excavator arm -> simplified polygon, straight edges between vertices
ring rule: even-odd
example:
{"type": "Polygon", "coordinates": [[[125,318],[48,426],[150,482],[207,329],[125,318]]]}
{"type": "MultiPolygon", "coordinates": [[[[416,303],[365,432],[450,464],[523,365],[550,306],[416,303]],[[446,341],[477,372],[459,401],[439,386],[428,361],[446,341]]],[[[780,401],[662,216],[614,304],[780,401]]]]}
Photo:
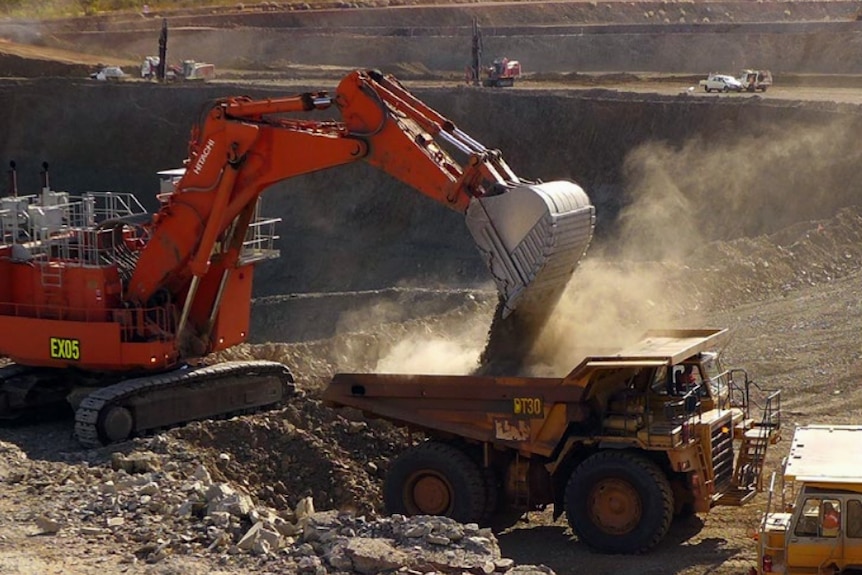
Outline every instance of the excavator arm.
{"type": "Polygon", "coordinates": [[[201,279],[218,266],[218,273],[226,273],[237,261],[253,207],[264,189],[287,178],[363,160],[466,217],[467,224],[496,282],[503,304],[503,318],[524,304],[544,308],[554,303],[590,242],[595,215],[586,193],[571,181],[532,183],[518,178],[496,150],[487,149],[407,91],[395,78],[370,71],[355,71],[341,81],[334,97],[322,91],[278,99],[252,100],[241,96],[212,102],[193,131],[186,170],[165,206],[155,215],[123,298],[144,307],[165,292],[183,305],[178,334],[192,321],[200,333],[203,318],[212,318],[221,302],[215,300],[196,319],[194,302],[201,279]],[[297,119],[294,115],[334,107],[340,112],[341,121],[297,119]],[[441,146],[446,144],[467,158],[461,165],[441,146]]]}

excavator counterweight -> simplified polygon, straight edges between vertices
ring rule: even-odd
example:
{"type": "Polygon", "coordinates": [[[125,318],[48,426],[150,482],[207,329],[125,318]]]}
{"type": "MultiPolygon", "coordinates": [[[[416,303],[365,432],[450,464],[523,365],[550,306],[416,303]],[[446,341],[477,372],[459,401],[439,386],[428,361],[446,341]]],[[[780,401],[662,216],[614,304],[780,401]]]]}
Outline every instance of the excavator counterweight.
{"type": "Polygon", "coordinates": [[[65,397],[75,406],[77,438],[89,445],[119,441],[134,434],[187,421],[277,404],[293,389],[293,378],[285,366],[252,362],[220,367],[194,367],[203,357],[247,340],[254,264],[278,251],[259,247],[257,209],[261,194],[275,182],[363,160],[463,216],[501,293],[501,316],[543,318],[554,304],[590,242],[595,211],[581,188],[569,181],[538,183],[519,178],[496,151],[485,147],[406,90],[395,78],[372,71],[356,71],[343,78],[333,96],[324,91],[264,100],[234,97],[209,102],[192,131],[189,156],[172,186],[158,195],[161,207],[156,214],[146,214],[133,196],[126,194],[86,194],[76,197],[49,188],[46,167],[40,195],[4,198],[0,204],[0,354],[17,364],[0,372],[0,418],[65,397]],[[302,115],[337,108],[341,121],[308,119],[302,115]]]}

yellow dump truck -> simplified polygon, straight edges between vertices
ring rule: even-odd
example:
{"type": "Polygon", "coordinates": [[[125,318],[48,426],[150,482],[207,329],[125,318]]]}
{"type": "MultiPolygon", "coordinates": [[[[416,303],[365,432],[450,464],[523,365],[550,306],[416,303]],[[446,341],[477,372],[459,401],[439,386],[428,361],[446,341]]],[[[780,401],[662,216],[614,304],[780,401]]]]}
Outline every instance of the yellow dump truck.
{"type": "Polygon", "coordinates": [[[635,345],[611,355],[587,357],[564,378],[366,374],[336,374],[323,396],[333,406],[347,406],[423,433],[423,440],[392,460],[384,483],[384,504],[389,513],[443,515],[465,522],[482,522],[504,506],[521,510],[539,509],[553,503],[555,516],[565,514],[578,539],[595,550],[608,553],[639,553],[654,547],[665,535],[675,514],[708,511],[714,504],[743,504],[761,488],[760,476],[767,447],[778,438],[780,429],[780,392],[759,389],[742,370],[723,370],[717,352],[727,340],[727,330],[653,330],[635,345]]]}
{"type": "Polygon", "coordinates": [[[775,485],[776,478],[773,474],[768,493],[767,508],[761,523],[758,540],[759,560],[755,573],[778,573],[788,575],[854,573],[862,573],[862,425],[809,425],[799,427],[795,430],[789,454],[785,461],[779,487],[775,485]]]}

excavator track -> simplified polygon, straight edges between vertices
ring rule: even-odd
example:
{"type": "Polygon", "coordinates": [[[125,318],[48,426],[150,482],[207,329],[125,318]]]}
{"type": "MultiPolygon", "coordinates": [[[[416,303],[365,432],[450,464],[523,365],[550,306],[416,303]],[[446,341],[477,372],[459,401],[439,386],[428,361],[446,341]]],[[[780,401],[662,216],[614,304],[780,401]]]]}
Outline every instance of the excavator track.
{"type": "Polygon", "coordinates": [[[127,380],[95,391],[82,400],[75,414],[75,436],[83,446],[96,447],[121,441],[149,431],[171,427],[192,421],[247,412],[278,404],[295,391],[293,376],[284,364],[267,361],[245,361],[224,363],[193,369],[181,369],[159,374],[127,380]]]}

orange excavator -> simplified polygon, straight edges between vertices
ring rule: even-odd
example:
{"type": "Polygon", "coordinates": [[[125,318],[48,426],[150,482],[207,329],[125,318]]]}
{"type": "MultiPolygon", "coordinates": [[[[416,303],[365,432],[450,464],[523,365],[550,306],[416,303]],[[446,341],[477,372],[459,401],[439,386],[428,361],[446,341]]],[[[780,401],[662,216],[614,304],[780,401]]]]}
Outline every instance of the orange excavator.
{"type": "Polygon", "coordinates": [[[591,240],[595,212],[582,188],[570,181],[528,182],[515,175],[496,150],[486,148],[408,92],[395,78],[373,71],[356,71],[343,78],[333,96],[323,91],[261,101],[237,96],[211,102],[192,131],[189,156],[173,187],[159,196],[161,208],[149,215],[129,193],[87,193],[76,197],[50,189],[46,166],[40,195],[19,197],[16,184],[0,204],[0,354],[12,361],[0,369],[0,417],[12,417],[62,404],[75,408],[75,435],[83,445],[97,446],[193,420],[258,409],[277,404],[291,394],[294,380],[287,366],[270,361],[234,362],[205,366],[198,359],[247,340],[254,264],[275,254],[273,220],[259,220],[259,197],[272,184],[295,176],[363,160],[463,215],[500,291],[499,315],[506,317],[553,305],[591,240]],[[339,110],[341,121],[310,119],[303,115],[331,108],[339,110]],[[443,145],[467,157],[461,166],[443,145]]]}

